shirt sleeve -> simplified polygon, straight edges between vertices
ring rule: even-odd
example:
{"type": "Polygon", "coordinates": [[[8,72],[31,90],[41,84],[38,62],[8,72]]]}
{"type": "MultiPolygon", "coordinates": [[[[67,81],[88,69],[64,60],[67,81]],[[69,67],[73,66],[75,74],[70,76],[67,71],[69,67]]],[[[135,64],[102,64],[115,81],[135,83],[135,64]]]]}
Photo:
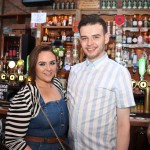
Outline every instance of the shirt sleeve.
{"type": "Polygon", "coordinates": [[[118,79],[116,80],[117,84],[116,84],[117,86],[115,91],[117,100],[117,107],[121,108],[132,107],[130,106],[135,106],[135,103],[133,95],[132,82],[131,77],[129,71],[125,68],[120,68],[118,72],[119,76],[118,74],[118,79]]]}
{"type": "Polygon", "coordinates": [[[6,119],[5,130],[5,141],[6,147],[10,149],[11,150],[24,150],[24,149],[26,146],[26,142],[24,139],[25,136],[28,129],[28,127],[30,120],[32,116],[32,114],[30,110],[29,104],[27,102],[30,96],[24,93],[24,90],[20,90],[16,96],[15,96],[11,102],[9,109],[7,113],[6,119]]]}

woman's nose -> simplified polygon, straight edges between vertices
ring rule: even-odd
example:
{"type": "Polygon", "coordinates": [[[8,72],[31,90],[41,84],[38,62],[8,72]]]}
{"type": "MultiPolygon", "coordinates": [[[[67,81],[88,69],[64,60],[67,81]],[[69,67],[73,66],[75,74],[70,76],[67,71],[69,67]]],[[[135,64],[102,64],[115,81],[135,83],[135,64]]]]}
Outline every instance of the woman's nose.
{"type": "Polygon", "coordinates": [[[51,70],[51,65],[46,65],[46,69],[49,70],[51,70]]]}

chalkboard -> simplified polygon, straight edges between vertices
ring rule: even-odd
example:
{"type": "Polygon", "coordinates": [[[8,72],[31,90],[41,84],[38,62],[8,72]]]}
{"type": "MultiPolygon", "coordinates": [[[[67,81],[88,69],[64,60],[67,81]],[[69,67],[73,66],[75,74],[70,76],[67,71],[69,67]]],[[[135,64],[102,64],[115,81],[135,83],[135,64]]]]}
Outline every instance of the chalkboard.
{"type": "Polygon", "coordinates": [[[8,86],[8,84],[0,83],[0,100],[7,100],[8,86]]]}

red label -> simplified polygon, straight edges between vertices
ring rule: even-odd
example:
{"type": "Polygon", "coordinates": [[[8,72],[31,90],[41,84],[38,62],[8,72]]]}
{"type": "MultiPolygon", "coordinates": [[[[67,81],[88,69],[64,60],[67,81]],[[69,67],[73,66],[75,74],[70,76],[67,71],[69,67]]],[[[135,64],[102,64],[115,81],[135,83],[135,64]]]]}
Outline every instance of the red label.
{"type": "Polygon", "coordinates": [[[123,15],[116,15],[115,17],[115,21],[116,25],[120,26],[124,24],[125,20],[125,16],[123,15]]]}

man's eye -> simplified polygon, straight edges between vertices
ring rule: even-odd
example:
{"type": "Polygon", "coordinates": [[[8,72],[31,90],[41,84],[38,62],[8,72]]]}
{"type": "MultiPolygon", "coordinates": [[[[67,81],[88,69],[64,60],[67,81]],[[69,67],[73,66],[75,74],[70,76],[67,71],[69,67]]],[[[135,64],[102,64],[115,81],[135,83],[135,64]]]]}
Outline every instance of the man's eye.
{"type": "Polygon", "coordinates": [[[52,61],[51,60],[50,65],[55,65],[56,63],[56,61],[52,61]]]}
{"type": "Polygon", "coordinates": [[[87,40],[87,38],[81,38],[82,42],[83,41],[87,40]]]}
{"type": "Polygon", "coordinates": [[[98,36],[94,36],[93,39],[98,39],[100,37],[98,36]]]}

